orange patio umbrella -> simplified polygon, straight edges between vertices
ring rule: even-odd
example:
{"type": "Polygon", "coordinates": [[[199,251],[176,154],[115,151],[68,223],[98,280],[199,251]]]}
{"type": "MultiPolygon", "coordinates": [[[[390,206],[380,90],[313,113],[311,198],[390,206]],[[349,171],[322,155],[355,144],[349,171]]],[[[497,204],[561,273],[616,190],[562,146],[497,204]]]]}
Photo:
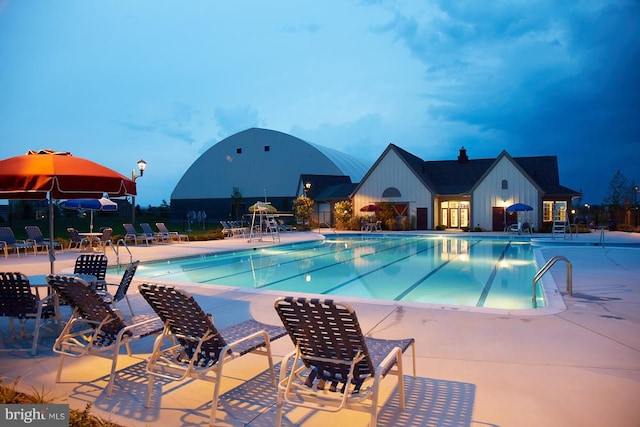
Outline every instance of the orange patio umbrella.
{"type": "MultiPolygon", "coordinates": [[[[0,160],[0,199],[49,200],[49,217],[50,241],[54,242],[53,205],[53,200],[89,198],[99,199],[106,193],[111,197],[136,195],[136,185],[134,181],[115,171],[92,161],[74,156],[68,152],[60,152],[52,150],[42,150],[38,151],[29,151],[27,154],[0,160]]],[[[55,250],[52,243],[49,252],[52,274],[54,270],[55,250]]]]}

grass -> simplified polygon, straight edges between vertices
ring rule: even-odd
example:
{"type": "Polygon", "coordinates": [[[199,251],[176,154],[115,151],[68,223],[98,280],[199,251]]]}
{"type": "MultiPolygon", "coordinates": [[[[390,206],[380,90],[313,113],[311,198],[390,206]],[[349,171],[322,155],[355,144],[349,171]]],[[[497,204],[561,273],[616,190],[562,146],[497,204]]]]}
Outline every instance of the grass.
{"type": "MultiPolygon", "coordinates": [[[[59,403],[58,397],[49,392],[45,391],[44,387],[40,390],[34,388],[28,393],[21,392],[17,389],[20,379],[19,378],[9,385],[0,380],[0,403],[5,404],[36,404],[59,403]]],[[[91,414],[91,403],[88,403],[84,410],[69,409],[69,427],[123,427],[112,422],[95,415],[91,414]]]]}

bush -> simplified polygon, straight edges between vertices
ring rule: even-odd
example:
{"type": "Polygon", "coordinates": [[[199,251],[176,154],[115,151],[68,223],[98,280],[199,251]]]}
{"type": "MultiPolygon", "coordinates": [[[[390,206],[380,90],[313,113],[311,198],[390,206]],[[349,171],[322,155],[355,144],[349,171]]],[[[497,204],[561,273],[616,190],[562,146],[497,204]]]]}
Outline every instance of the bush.
{"type": "MultiPolygon", "coordinates": [[[[17,390],[19,379],[17,379],[10,385],[5,385],[0,379],[0,403],[5,404],[38,404],[55,403],[56,397],[44,391],[39,391],[34,388],[31,393],[24,393],[17,390]]],[[[121,427],[122,426],[103,419],[90,413],[92,403],[87,403],[85,409],[81,411],[73,409],[69,409],[69,427],[121,427]]]]}

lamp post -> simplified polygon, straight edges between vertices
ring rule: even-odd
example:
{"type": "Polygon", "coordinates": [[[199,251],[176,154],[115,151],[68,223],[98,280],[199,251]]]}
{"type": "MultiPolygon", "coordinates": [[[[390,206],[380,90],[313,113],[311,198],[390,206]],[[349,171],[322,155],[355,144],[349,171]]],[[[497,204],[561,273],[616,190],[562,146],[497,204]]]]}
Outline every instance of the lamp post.
{"type": "Polygon", "coordinates": [[[637,229],[638,225],[638,203],[637,198],[639,190],[640,192],[640,188],[639,186],[635,186],[634,189],[634,195],[635,215],[635,226],[637,229]]]}
{"type": "MultiPolygon", "coordinates": [[[[308,193],[311,187],[312,186],[310,182],[307,182],[304,186],[304,196],[306,200],[307,198],[308,200],[308,193]]],[[[309,224],[310,222],[310,220],[313,214],[313,212],[311,212],[309,220],[305,225],[309,224]]],[[[308,202],[307,200],[305,202],[305,205],[307,201],[308,202]]]]}
{"type": "MultiPolygon", "coordinates": [[[[136,175],[136,171],[132,169],[132,179],[135,183],[138,177],[142,177],[147,163],[143,160],[142,159],[137,162],[137,164],[139,172],[139,176],[136,175]]],[[[131,221],[133,226],[135,226],[135,196],[132,196],[132,217],[131,221]]]]}

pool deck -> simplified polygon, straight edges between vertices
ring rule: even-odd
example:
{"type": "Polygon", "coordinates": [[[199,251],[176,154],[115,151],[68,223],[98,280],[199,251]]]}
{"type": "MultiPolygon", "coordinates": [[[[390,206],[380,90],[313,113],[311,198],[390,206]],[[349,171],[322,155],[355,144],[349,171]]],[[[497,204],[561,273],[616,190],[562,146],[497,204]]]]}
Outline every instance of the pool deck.
{"type": "MultiPolygon", "coordinates": [[[[473,310],[406,304],[351,300],[366,334],[381,338],[410,337],[416,338],[417,376],[411,377],[410,356],[405,355],[406,410],[399,410],[396,392],[389,392],[395,378],[386,378],[383,399],[388,398],[378,417],[378,426],[421,426],[640,426],[640,257],[640,233],[604,232],[604,247],[594,245],[601,237],[599,232],[564,241],[568,244],[539,247],[544,261],[561,254],[571,262],[573,271],[573,297],[566,295],[566,266],[559,262],[548,272],[558,285],[561,306],[545,314],[473,310]]],[[[134,345],[135,357],[121,356],[118,369],[121,375],[110,398],[104,390],[110,362],[92,356],[66,362],[61,384],[54,383],[58,359],[51,349],[55,334],[44,330],[37,357],[25,352],[0,352],[0,376],[6,385],[19,377],[19,390],[46,392],[81,410],[90,402],[94,413],[125,426],[201,426],[208,425],[212,384],[199,381],[165,384],[150,409],[145,409],[146,386],[144,359],[151,350],[151,337],[134,345]]],[[[266,362],[258,356],[248,355],[228,363],[223,381],[216,426],[274,426],[275,392],[264,373],[266,362]]],[[[276,293],[180,284],[193,295],[206,312],[212,313],[218,326],[223,327],[251,317],[272,324],[280,323],[272,306],[276,293]]],[[[233,238],[224,240],[131,247],[132,257],[143,261],[265,246],[270,243],[233,238]]],[[[368,425],[368,415],[346,411],[335,414],[285,408],[284,426],[368,425]]],[[[0,270],[31,274],[48,274],[50,264],[46,255],[11,255],[6,259],[0,255],[0,270]]],[[[78,251],[57,252],[56,272],[71,271],[78,251]]],[[[293,348],[287,337],[273,342],[276,363],[293,348]]],[[[151,310],[137,292],[137,278],[129,293],[137,313],[151,310]]],[[[318,233],[281,233],[282,243],[318,238],[318,233]]],[[[7,346],[8,320],[0,317],[0,349],[7,346]]],[[[107,250],[111,264],[116,262],[115,254],[107,250]]]]}

